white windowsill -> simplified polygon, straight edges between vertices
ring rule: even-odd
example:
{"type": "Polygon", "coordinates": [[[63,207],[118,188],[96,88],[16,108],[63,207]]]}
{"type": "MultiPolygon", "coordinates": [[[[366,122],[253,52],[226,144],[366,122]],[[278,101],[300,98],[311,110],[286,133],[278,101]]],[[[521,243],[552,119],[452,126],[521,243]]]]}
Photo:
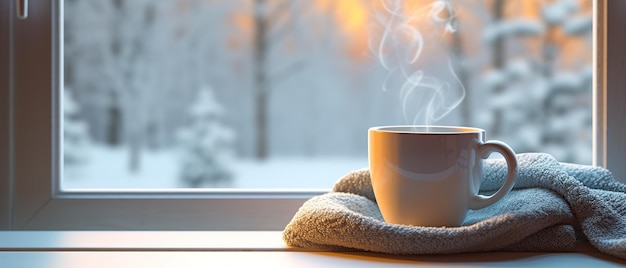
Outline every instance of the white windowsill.
{"type": "Polygon", "coordinates": [[[588,244],[580,243],[574,252],[558,253],[523,252],[515,253],[495,252],[446,255],[421,255],[399,256],[371,253],[355,252],[313,252],[300,249],[287,247],[282,240],[280,232],[210,232],[188,231],[0,231],[0,267],[364,267],[445,266],[543,267],[624,267],[626,261],[600,253],[588,244]]]}

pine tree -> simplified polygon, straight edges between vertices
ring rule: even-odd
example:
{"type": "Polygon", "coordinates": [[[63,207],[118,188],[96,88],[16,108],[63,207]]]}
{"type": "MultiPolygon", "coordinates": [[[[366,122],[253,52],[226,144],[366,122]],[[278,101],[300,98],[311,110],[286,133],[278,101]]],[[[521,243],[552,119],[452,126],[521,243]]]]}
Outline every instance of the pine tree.
{"type": "Polygon", "coordinates": [[[80,118],[80,110],[72,95],[70,90],[66,89],[65,88],[63,96],[63,115],[64,119],[63,128],[63,160],[65,169],[74,169],[79,166],[83,165],[88,161],[87,154],[89,139],[87,125],[80,118]]]}
{"type": "Polygon", "coordinates": [[[182,161],[180,173],[180,177],[185,187],[210,187],[227,186],[232,184],[233,175],[228,163],[233,156],[232,145],[234,138],[234,133],[221,121],[223,113],[223,109],[216,99],[213,92],[210,88],[206,87],[198,91],[198,97],[189,109],[190,124],[179,132],[179,142],[181,146],[182,154],[182,161]]]}

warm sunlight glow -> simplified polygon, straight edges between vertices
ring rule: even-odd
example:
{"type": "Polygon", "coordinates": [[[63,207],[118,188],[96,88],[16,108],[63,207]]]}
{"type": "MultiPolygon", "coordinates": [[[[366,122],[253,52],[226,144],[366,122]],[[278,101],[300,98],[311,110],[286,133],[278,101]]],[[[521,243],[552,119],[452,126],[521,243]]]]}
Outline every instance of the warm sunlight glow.
{"type": "Polygon", "coordinates": [[[367,12],[363,5],[362,1],[356,0],[344,0],[337,3],[336,13],[338,18],[340,18],[340,22],[345,30],[350,33],[354,33],[363,30],[367,17],[367,12]]]}
{"type": "Polygon", "coordinates": [[[366,2],[358,0],[344,0],[340,1],[328,0],[318,0],[316,3],[316,7],[322,12],[327,12],[332,14],[334,21],[341,30],[341,33],[345,34],[345,39],[349,40],[346,46],[346,51],[353,59],[362,59],[367,55],[368,47],[367,39],[368,37],[368,31],[367,26],[369,17],[368,16],[368,10],[366,6],[366,2]]]}
{"type": "Polygon", "coordinates": [[[339,20],[344,30],[348,35],[352,35],[350,39],[352,40],[348,46],[348,52],[352,57],[357,59],[362,58],[365,56],[368,50],[367,39],[367,29],[366,25],[367,21],[367,10],[363,7],[363,3],[358,0],[347,0],[338,2],[336,13],[340,20],[339,20]]]}
{"type": "Polygon", "coordinates": [[[235,50],[240,48],[246,40],[245,36],[246,37],[253,35],[254,18],[252,16],[245,14],[237,13],[231,17],[229,22],[237,26],[238,32],[229,36],[228,41],[228,47],[235,50]]]}

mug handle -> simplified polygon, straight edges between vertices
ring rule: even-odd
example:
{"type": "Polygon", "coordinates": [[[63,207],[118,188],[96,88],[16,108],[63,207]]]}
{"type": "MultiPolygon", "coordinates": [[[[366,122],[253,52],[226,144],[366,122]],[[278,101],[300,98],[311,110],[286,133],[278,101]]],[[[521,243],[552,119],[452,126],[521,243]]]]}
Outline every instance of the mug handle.
{"type": "Polygon", "coordinates": [[[469,208],[473,210],[481,209],[493,204],[499,200],[512,190],[513,186],[514,186],[518,171],[518,163],[517,158],[513,150],[506,144],[500,141],[491,140],[479,145],[478,150],[478,154],[483,158],[487,158],[492,152],[497,152],[504,156],[508,167],[508,169],[505,182],[495,193],[489,196],[477,195],[470,199],[469,208]]]}

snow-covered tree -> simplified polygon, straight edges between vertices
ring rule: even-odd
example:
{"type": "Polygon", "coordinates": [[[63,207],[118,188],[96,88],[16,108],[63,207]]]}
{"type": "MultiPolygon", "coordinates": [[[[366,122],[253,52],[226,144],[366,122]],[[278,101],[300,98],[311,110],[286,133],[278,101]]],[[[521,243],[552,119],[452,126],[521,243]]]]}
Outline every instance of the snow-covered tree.
{"type": "Polygon", "coordinates": [[[591,68],[590,61],[584,57],[585,44],[590,44],[591,32],[591,13],[583,10],[584,5],[574,0],[560,0],[547,3],[495,0],[493,21],[484,29],[483,38],[492,49],[492,67],[482,75],[483,86],[489,91],[490,101],[480,120],[488,129],[493,138],[504,139],[519,152],[538,151],[551,153],[561,161],[585,163],[590,163],[591,140],[590,136],[591,114],[591,68]],[[523,5],[532,10],[536,10],[537,16],[520,18],[505,17],[503,13],[504,8],[511,5],[523,5]]]}
{"type": "Polygon", "coordinates": [[[272,51],[276,50],[285,40],[289,39],[289,35],[294,33],[294,24],[298,23],[297,18],[302,17],[294,15],[301,11],[303,1],[296,5],[296,1],[287,0],[277,1],[254,0],[252,11],[254,30],[251,46],[253,50],[253,84],[255,107],[255,155],[257,159],[262,160],[267,159],[269,152],[269,110],[268,106],[272,94],[272,90],[280,80],[284,80],[288,76],[302,67],[303,61],[299,59],[288,61],[283,58],[282,69],[278,71],[273,71],[270,64],[276,65],[276,56],[272,57],[272,51]]]}
{"type": "Polygon", "coordinates": [[[232,143],[234,139],[234,134],[232,130],[222,122],[223,110],[221,106],[217,101],[211,88],[205,87],[198,91],[198,96],[194,103],[190,106],[189,114],[190,124],[179,132],[179,142],[182,153],[180,177],[185,187],[212,187],[227,186],[232,184],[232,172],[229,166],[229,161],[233,156],[232,143]]]}
{"type": "MultiPolygon", "coordinates": [[[[171,130],[179,127],[186,103],[193,98],[194,91],[214,77],[227,77],[224,59],[229,53],[220,53],[227,48],[227,33],[233,26],[226,22],[230,11],[235,5],[234,1],[121,0],[86,1],[67,0],[65,6],[65,36],[66,84],[71,86],[80,97],[89,123],[94,127],[94,140],[113,146],[121,145],[128,148],[128,167],[130,172],[138,172],[141,168],[142,156],[147,146],[158,149],[171,144],[174,138],[171,130]]],[[[221,89],[220,79],[214,79],[221,89]]]]}
{"type": "Polygon", "coordinates": [[[87,130],[87,125],[81,120],[79,107],[74,99],[70,90],[65,89],[63,95],[63,160],[65,168],[68,170],[82,165],[88,160],[87,154],[89,142],[89,136],[87,130]]]}

